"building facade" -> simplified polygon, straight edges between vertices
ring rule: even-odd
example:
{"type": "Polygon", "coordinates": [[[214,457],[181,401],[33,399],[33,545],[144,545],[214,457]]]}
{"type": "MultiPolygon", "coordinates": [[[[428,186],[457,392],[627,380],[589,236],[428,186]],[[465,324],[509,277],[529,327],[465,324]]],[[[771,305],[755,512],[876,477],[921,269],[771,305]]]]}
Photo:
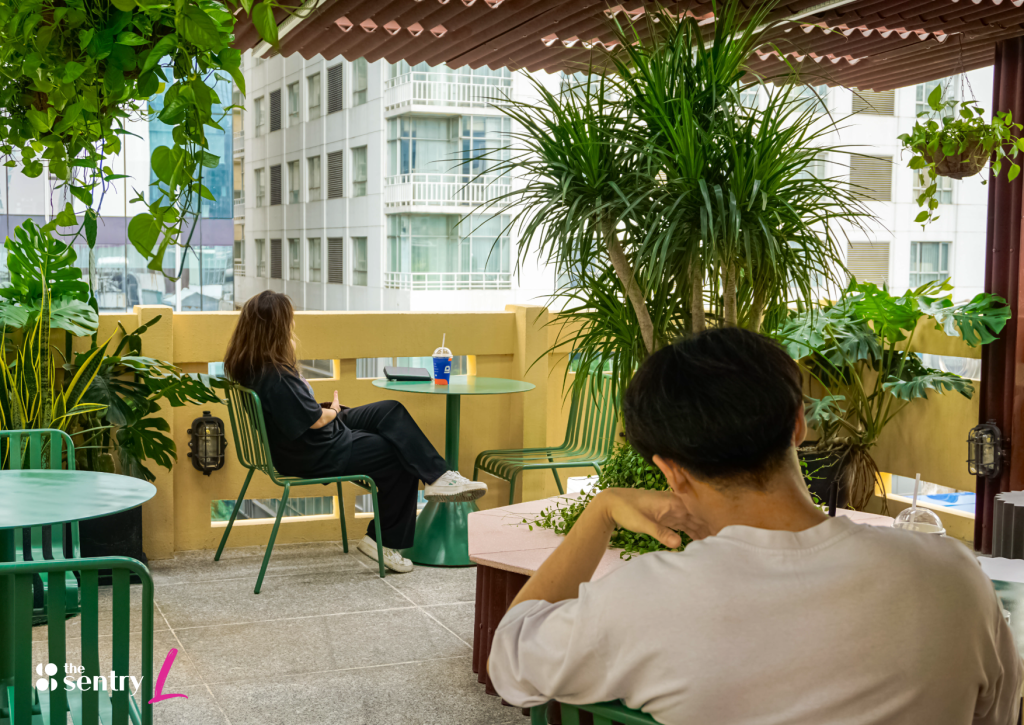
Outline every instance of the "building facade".
{"type": "Polygon", "coordinates": [[[235,279],[238,304],[264,288],[287,293],[300,309],[351,310],[447,310],[498,309],[513,302],[543,302],[553,289],[554,273],[532,262],[516,273],[515,241],[508,215],[472,214],[478,205],[510,191],[513,178],[488,173],[510,142],[511,120],[500,111],[505,99],[522,92],[522,80],[503,70],[394,65],[377,62],[291,58],[253,59],[250,54],[244,62],[247,87],[246,110],[236,115],[235,176],[235,279]]]}

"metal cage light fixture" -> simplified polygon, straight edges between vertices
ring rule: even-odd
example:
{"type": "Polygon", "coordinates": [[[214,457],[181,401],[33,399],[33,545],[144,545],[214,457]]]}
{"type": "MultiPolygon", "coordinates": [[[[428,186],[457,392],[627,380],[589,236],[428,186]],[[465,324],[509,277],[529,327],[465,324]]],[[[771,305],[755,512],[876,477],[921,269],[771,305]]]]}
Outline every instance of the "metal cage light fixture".
{"type": "Polygon", "coordinates": [[[971,475],[988,478],[997,477],[1001,471],[1004,456],[1003,439],[1001,431],[994,420],[990,420],[986,423],[977,425],[970,431],[968,439],[968,470],[971,475]]]}
{"type": "Polygon", "coordinates": [[[203,415],[193,421],[192,426],[187,432],[190,436],[189,445],[190,451],[188,455],[194,467],[208,477],[212,471],[221,469],[224,465],[226,448],[225,427],[223,422],[220,418],[213,417],[209,411],[203,411],[203,415]]]}

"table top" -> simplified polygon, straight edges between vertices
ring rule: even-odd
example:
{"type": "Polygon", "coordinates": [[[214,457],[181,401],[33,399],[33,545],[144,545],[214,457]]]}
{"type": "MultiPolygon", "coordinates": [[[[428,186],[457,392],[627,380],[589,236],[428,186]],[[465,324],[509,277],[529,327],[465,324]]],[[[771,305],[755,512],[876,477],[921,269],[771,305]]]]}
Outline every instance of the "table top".
{"type": "Polygon", "coordinates": [[[135,478],[115,474],[85,471],[47,470],[0,471],[0,529],[27,527],[90,519],[131,509],[151,499],[156,493],[156,488],[148,482],[135,478]]]}
{"type": "Polygon", "coordinates": [[[526,392],[535,388],[533,384],[517,380],[459,375],[461,376],[451,376],[449,385],[438,385],[431,381],[394,381],[381,378],[373,380],[373,386],[403,392],[443,395],[475,395],[506,394],[526,392]]]}
{"type": "MultiPolygon", "coordinates": [[[[478,564],[531,576],[565,538],[549,530],[534,525],[531,531],[529,524],[543,510],[581,495],[571,494],[475,512],[469,515],[468,530],[470,560],[478,564]]],[[[594,574],[595,581],[629,562],[620,556],[622,549],[609,549],[604,554],[594,574]]],[[[836,514],[848,517],[857,523],[884,526],[892,526],[893,518],[863,512],[840,510],[836,514]]]]}

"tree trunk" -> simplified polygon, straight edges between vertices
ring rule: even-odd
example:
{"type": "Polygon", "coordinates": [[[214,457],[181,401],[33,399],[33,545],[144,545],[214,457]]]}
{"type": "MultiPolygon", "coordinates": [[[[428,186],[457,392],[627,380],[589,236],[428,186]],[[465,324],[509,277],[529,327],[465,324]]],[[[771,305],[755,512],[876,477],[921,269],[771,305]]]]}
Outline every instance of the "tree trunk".
{"type": "Polygon", "coordinates": [[[706,329],[706,323],[703,290],[703,270],[699,262],[694,263],[691,272],[691,332],[695,334],[702,332],[706,329]]]}
{"type": "Polygon", "coordinates": [[[637,283],[632,269],[617,236],[615,219],[605,216],[602,231],[612,265],[636,314],[638,321],[642,339],[648,355],[655,351],[654,328],[642,291],[637,283]]]}
{"type": "Polygon", "coordinates": [[[755,288],[754,292],[752,305],[750,313],[749,329],[755,332],[759,333],[763,322],[765,302],[765,294],[760,288],[755,288]]]}
{"type": "Polygon", "coordinates": [[[726,265],[725,272],[723,302],[723,320],[725,326],[736,326],[738,321],[737,306],[737,268],[735,262],[731,262],[726,265]]]}

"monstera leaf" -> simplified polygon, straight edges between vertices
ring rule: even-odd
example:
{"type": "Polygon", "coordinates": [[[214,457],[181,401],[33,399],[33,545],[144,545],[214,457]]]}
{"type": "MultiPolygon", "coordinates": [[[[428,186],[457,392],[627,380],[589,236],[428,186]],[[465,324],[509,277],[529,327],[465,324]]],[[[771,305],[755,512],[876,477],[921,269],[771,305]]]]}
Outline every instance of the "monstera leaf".
{"type": "Polygon", "coordinates": [[[907,380],[901,380],[893,376],[882,387],[901,400],[908,401],[927,397],[927,390],[933,390],[939,393],[954,391],[959,393],[968,399],[973,398],[974,388],[972,381],[953,373],[934,370],[926,368],[924,373],[915,376],[907,380]]]}
{"type": "Polygon", "coordinates": [[[938,297],[921,296],[918,301],[922,312],[936,319],[936,328],[941,329],[949,336],[961,336],[969,346],[974,347],[995,341],[1011,315],[1011,310],[1001,297],[983,293],[966,302],[954,304],[949,297],[938,297]]]}
{"type": "Polygon", "coordinates": [[[85,302],[89,301],[89,286],[82,279],[82,271],[75,266],[77,255],[72,246],[55,239],[49,234],[43,232],[30,218],[15,229],[15,239],[8,238],[5,243],[11,285],[0,290],[0,297],[29,306],[38,305],[43,296],[44,283],[48,286],[49,294],[55,305],[57,300],[67,299],[85,302]]]}

